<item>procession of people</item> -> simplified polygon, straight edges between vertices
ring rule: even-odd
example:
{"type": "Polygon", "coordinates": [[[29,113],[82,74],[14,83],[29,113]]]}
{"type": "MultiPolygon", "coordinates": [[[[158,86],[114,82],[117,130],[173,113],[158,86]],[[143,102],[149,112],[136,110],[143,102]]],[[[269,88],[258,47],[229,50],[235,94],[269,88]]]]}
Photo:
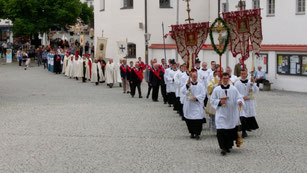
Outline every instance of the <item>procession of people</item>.
{"type": "Polygon", "coordinates": [[[54,73],[58,74],[61,73],[69,78],[93,83],[97,85],[104,82],[109,87],[118,86],[123,88],[123,94],[129,94],[131,98],[137,97],[143,98],[141,85],[146,82],[148,87],[146,98],[151,98],[153,102],[159,102],[159,98],[165,105],[172,108],[187,125],[187,129],[191,139],[200,140],[204,124],[208,122],[208,129],[213,136],[217,136],[217,140],[223,156],[229,153],[235,143],[239,148],[242,143],[242,138],[248,137],[248,132],[259,128],[255,117],[256,113],[255,102],[253,94],[259,92],[259,89],[256,82],[257,78],[251,73],[250,79],[248,79],[248,68],[241,68],[239,77],[232,74],[232,69],[228,66],[225,71],[221,66],[214,61],[211,62],[211,67],[207,70],[207,62],[202,62],[198,59],[195,60],[195,68],[189,70],[186,63],[181,64],[173,59],[169,59],[167,65],[164,58],[159,65],[156,59],[152,59],[149,64],[145,64],[140,56],[136,62],[130,61],[128,66],[127,58],[115,63],[113,59],[91,58],[90,54],[86,54],[81,57],[78,53],[74,54],[67,49],[62,60],[56,51],[54,58],[54,73]]]}

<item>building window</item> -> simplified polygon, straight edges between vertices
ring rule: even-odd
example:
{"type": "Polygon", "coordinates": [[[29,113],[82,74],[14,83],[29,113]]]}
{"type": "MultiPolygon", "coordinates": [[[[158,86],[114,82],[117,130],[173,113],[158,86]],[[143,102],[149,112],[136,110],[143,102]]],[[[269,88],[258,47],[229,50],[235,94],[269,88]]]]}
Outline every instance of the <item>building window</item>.
{"type": "Polygon", "coordinates": [[[171,4],[171,0],[159,0],[160,8],[172,8],[171,4]]]}
{"type": "Polygon", "coordinates": [[[275,0],[267,0],[267,7],[268,9],[267,14],[270,16],[274,16],[275,14],[275,0]]]}
{"type": "Polygon", "coordinates": [[[133,0],[121,0],[121,9],[132,9],[133,7],[133,0]]]}
{"type": "Polygon", "coordinates": [[[239,1],[237,6],[235,7],[239,10],[241,10],[241,7],[243,11],[244,10],[246,9],[246,2],[244,1],[239,1]],[[242,4],[241,5],[241,3],[242,3],[242,4]]]}
{"type": "Polygon", "coordinates": [[[304,14],[305,12],[305,0],[296,0],[297,2],[297,11],[296,9],[297,13],[298,14],[304,14]]]}
{"type": "Polygon", "coordinates": [[[307,55],[277,55],[277,62],[278,60],[277,67],[277,73],[279,74],[288,75],[292,75],[307,76],[307,55]]]}
{"type": "Polygon", "coordinates": [[[267,73],[268,73],[268,54],[261,54],[258,56],[256,56],[254,63],[255,70],[257,70],[258,67],[261,66],[263,70],[267,73]]]}
{"type": "Polygon", "coordinates": [[[136,44],[132,43],[128,43],[127,45],[128,49],[128,53],[127,58],[136,58],[136,44]]]}
{"type": "Polygon", "coordinates": [[[253,9],[256,9],[260,8],[260,0],[253,0],[253,9]]]}
{"type": "Polygon", "coordinates": [[[228,12],[229,11],[228,8],[228,4],[226,3],[222,3],[222,12],[228,12]]]}
{"type": "Polygon", "coordinates": [[[105,9],[105,0],[100,0],[100,11],[104,11],[105,9]]]}

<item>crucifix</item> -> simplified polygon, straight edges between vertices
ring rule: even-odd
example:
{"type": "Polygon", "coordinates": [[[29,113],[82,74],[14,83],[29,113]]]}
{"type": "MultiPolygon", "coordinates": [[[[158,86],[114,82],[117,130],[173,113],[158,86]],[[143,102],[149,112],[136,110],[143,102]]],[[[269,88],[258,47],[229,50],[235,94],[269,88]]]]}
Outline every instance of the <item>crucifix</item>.
{"type": "Polygon", "coordinates": [[[192,23],[190,22],[195,20],[191,18],[190,15],[191,9],[190,8],[190,4],[189,4],[191,0],[183,0],[187,2],[187,9],[188,15],[188,19],[184,20],[187,21],[189,22],[190,25],[192,23]]]}

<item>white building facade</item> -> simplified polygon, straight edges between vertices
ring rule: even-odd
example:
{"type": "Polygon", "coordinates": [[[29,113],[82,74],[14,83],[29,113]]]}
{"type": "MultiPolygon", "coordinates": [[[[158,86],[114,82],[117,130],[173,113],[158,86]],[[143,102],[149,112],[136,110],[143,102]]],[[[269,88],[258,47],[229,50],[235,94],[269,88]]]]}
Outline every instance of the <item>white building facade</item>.
{"type": "MultiPolygon", "coordinates": [[[[247,0],[245,3],[245,9],[262,8],[262,13],[263,43],[261,51],[261,57],[255,57],[255,66],[261,65],[267,72],[267,79],[272,83],[272,88],[290,91],[307,92],[307,58],[307,33],[303,31],[307,30],[307,17],[305,4],[305,0],[297,0],[293,1],[285,0],[247,0]]],[[[118,48],[117,41],[128,41],[128,49],[132,49],[128,55],[129,60],[135,61],[137,57],[145,58],[145,40],[144,35],[145,7],[144,0],[94,0],[95,26],[95,38],[103,36],[108,39],[106,58],[113,58],[117,60],[124,57],[118,54],[118,48]]],[[[147,11],[148,9],[148,33],[152,34],[149,43],[149,60],[155,58],[159,60],[164,58],[162,23],[163,21],[166,35],[171,29],[169,26],[177,23],[184,24],[187,17],[186,6],[186,2],[179,0],[148,0],[147,11]]],[[[199,22],[214,21],[218,14],[218,4],[217,0],[193,0],[190,2],[191,12],[191,16],[195,22],[199,22]]],[[[218,63],[218,56],[212,49],[210,41],[208,37],[205,47],[199,52],[199,59],[208,63],[214,60],[218,63]]],[[[170,36],[166,40],[166,59],[176,59],[177,56],[175,42],[170,36]]],[[[239,0],[221,0],[221,11],[236,11],[239,0]]],[[[222,58],[222,67],[228,65],[233,68],[238,61],[239,56],[235,59],[229,51],[222,58]]],[[[246,62],[248,70],[252,68],[252,52],[250,57],[246,62]]],[[[180,56],[177,58],[182,62],[180,56]]]]}

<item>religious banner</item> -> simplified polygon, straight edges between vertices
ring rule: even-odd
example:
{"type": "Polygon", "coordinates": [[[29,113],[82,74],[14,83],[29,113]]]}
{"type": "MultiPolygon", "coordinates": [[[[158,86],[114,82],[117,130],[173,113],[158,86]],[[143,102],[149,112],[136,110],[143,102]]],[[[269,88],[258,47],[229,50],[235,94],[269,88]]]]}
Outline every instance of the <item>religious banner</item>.
{"type": "Polygon", "coordinates": [[[187,63],[188,67],[194,67],[195,61],[195,60],[198,56],[199,51],[200,51],[207,39],[209,31],[209,22],[205,22],[203,23],[195,23],[179,25],[172,25],[172,32],[174,36],[176,42],[177,48],[177,50],[179,54],[183,59],[185,63],[187,63]]]}
{"type": "Polygon", "coordinates": [[[96,57],[99,57],[106,58],[106,54],[107,42],[107,38],[98,37],[97,40],[96,53],[96,57]]]}
{"type": "Polygon", "coordinates": [[[12,63],[12,49],[7,49],[6,52],[6,63],[12,63]]]}
{"type": "Polygon", "coordinates": [[[80,37],[80,45],[83,46],[84,46],[85,42],[85,40],[84,36],[85,38],[84,34],[81,34],[80,37]]]}
{"type": "Polygon", "coordinates": [[[118,53],[119,55],[123,55],[126,56],[127,54],[127,42],[125,41],[117,41],[117,45],[118,53]]]}
{"type": "Polygon", "coordinates": [[[262,32],[262,26],[261,19],[262,21],[261,13],[261,9],[255,9],[251,10],[244,10],[240,11],[228,12],[223,13],[223,17],[226,23],[230,29],[230,49],[234,57],[235,57],[239,54],[241,54],[242,58],[245,60],[249,58],[250,44],[251,43],[252,50],[253,50],[255,54],[259,56],[261,45],[263,39],[262,32]]]}

